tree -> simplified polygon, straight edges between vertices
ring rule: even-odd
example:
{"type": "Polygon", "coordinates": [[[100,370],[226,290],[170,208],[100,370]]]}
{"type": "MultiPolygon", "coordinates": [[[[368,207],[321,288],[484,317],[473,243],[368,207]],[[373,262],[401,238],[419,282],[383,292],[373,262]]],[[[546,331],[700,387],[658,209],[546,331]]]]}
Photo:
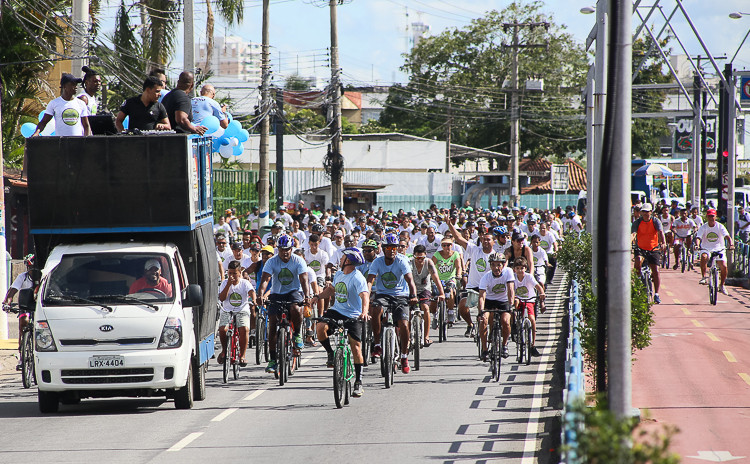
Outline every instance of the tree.
{"type": "Polygon", "coordinates": [[[311,89],[310,82],[309,80],[303,78],[295,73],[288,76],[285,82],[284,86],[285,90],[294,91],[307,91],[311,89]]]}
{"type": "Polygon", "coordinates": [[[421,40],[407,56],[402,68],[409,76],[409,83],[392,87],[380,120],[381,126],[395,125],[408,133],[420,136],[446,137],[449,123],[453,142],[477,147],[488,147],[500,151],[507,151],[510,132],[510,96],[504,83],[511,80],[512,49],[502,46],[512,43],[513,30],[502,26],[514,22],[550,22],[550,28],[519,28],[519,41],[523,44],[548,44],[547,48],[523,48],[519,50],[519,79],[521,91],[521,152],[536,157],[579,151],[585,147],[585,127],[581,119],[583,108],[577,102],[588,68],[585,51],[561,25],[555,25],[553,16],[542,12],[542,1],[533,1],[524,4],[515,2],[501,11],[491,11],[462,29],[447,30],[439,35],[421,40]],[[544,78],[544,93],[525,92],[523,82],[532,78],[544,78]]]}
{"type": "Polygon", "coordinates": [[[206,34],[207,38],[206,55],[206,60],[204,72],[208,74],[211,70],[210,66],[213,53],[214,43],[214,33],[215,17],[212,10],[212,3],[214,3],[220,15],[230,27],[234,25],[242,23],[244,14],[244,9],[243,0],[206,0],[207,19],[206,24],[206,34]]]}

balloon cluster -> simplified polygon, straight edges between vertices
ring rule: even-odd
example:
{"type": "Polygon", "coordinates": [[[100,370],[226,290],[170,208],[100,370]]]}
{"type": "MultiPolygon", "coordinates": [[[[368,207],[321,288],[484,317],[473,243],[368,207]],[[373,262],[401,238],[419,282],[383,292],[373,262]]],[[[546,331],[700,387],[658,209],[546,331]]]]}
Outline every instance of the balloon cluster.
{"type": "Polygon", "coordinates": [[[229,123],[226,129],[222,128],[217,117],[211,115],[204,118],[199,124],[207,128],[205,135],[210,135],[213,139],[213,152],[218,153],[224,158],[229,158],[232,156],[240,156],[244,151],[244,144],[249,138],[249,131],[242,128],[240,122],[232,119],[231,115],[229,115],[229,123]]]}
{"type": "MultiPolygon", "coordinates": [[[[24,123],[20,129],[21,134],[26,138],[29,138],[36,130],[37,125],[32,123],[24,123]]],[[[45,128],[39,135],[46,136],[52,136],[56,135],[55,128],[55,121],[53,117],[48,123],[45,128]]],[[[38,120],[41,121],[45,113],[43,110],[38,116],[38,120]]]]}

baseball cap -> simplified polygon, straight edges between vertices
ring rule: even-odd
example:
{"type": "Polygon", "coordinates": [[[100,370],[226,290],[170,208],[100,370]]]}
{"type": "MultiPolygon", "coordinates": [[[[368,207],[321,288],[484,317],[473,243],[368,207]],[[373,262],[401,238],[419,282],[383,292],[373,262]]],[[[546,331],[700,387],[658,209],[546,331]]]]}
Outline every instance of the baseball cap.
{"type": "Polygon", "coordinates": [[[334,234],[334,237],[343,237],[343,232],[341,230],[337,230],[334,234]]]}
{"type": "Polygon", "coordinates": [[[640,210],[649,212],[652,211],[652,206],[650,203],[646,203],[642,205],[640,210]]]}
{"type": "Polygon", "coordinates": [[[236,249],[241,250],[243,247],[241,242],[236,241],[231,244],[231,249],[236,249]]]}
{"type": "Polygon", "coordinates": [[[151,267],[157,267],[155,268],[161,269],[161,264],[159,260],[155,259],[150,259],[148,260],[147,260],[144,266],[145,271],[146,270],[153,268],[151,267]]]}
{"type": "Polygon", "coordinates": [[[717,214],[717,213],[716,209],[708,209],[706,213],[707,216],[716,216],[717,214]]]}
{"type": "Polygon", "coordinates": [[[274,252],[274,248],[269,245],[267,245],[261,248],[261,252],[265,251],[266,252],[273,254],[274,252]]]}
{"type": "Polygon", "coordinates": [[[77,78],[73,75],[69,73],[63,73],[61,77],[60,86],[64,85],[67,83],[74,83],[79,84],[83,82],[82,78],[77,78]]]}

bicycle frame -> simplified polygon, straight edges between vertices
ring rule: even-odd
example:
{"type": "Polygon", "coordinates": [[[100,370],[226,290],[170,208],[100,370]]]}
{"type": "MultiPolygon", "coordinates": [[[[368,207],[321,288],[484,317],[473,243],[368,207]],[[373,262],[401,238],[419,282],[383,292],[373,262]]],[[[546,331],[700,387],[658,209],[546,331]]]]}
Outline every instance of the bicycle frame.
{"type": "Polygon", "coordinates": [[[382,348],[381,363],[381,374],[384,378],[386,388],[390,388],[393,383],[393,379],[396,364],[400,355],[400,346],[395,324],[392,318],[392,309],[397,303],[394,299],[387,296],[378,297],[379,301],[384,303],[381,307],[383,312],[381,318],[381,344],[382,348]]]}
{"type": "Polygon", "coordinates": [[[282,386],[288,381],[288,376],[293,374],[298,364],[299,353],[292,347],[293,327],[290,317],[290,306],[294,303],[274,302],[268,301],[269,306],[274,306],[280,309],[281,316],[277,322],[276,337],[277,350],[276,348],[277,366],[274,375],[279,381],[279,385],[282,386]]]}

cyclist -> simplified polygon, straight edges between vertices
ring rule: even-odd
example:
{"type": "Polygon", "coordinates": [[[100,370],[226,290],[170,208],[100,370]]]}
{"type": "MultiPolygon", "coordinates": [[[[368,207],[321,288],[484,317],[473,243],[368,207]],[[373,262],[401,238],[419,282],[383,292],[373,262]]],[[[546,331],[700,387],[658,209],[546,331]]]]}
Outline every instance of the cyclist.
{"type": "Polygon", "coordinates": [[[661,208],[658,218],[662,225],[662,229],[664,232],[667,249],[671,249],[673,244],[673,240],[672,225],[674,219],[670,213],[668,206],[664,205],[661,208]]]}
{"type": "Polygon", "coordinates": [[[546,280],[547,270],[550,266],[548,256],[545,250],[540,245],[541,237],[536,234],[531,237],[530,241],[533,260],[534,273],[533,274],[535,278],[542,286],[546,288],[546,280]]]}
{"type": "Polygon", "coordinates": [[[479,285],[479,332],[482,344],[482,360],[487,362],[488,346],[488,327],[492,327],[496,313],[482,313],[485,309],[500,310],[502,329],[502,354],[503,358],[508,358],[508,340],[511,329],[510,325],[512,308],[509,303],[515,300],[515,275],[510,267],[505,267],[506,258],[502,253],[493,252],[489,257],[491,272],[486,273],[481,279],[479,285]]]}
{"type": "MultiPolygon", "coordinates": [[[[309,286],[306,263],[299,255],[292,255],[293,239],[287,235],[282,235],[278,241],[278,254],[269,259],[263,267],[261,280],[258,290],[258,304],[263,305],[264,294],[270,280],[271,282],[271,291],[268,299],[280,306],[289,305],[291,321],[294,327],[294,342],[296,349],[301,350],[304,345],[301,333],[303,319],[302,308],[303,303],[309,299],[309,286]]],[[[275,305],[268,308],[270,359],[265,372],[273,373],[276,369],[276,332],[278,320],[281,315],[281,309],[275,305]]]]}
{"type": "Polygon", "coordinates": [[[700,247],[700,255],[701,279],[699,283],[703,284],[707,283],[706,272],[708,256],[711,252],[719,251],[720,255],[715,258],[720,271],[720,282],[719,291],[727,296],[728,293],[724,286],[727,275],[726,257],[725,250],[725,239],[729,244],[728,249],[733,250],[733,243],[732,239],[724,225],[716,221],[716,217],[717,213],[715,209],[709,209],[706,214],[707,218],[706,223],[699,228],[696,234],[696,245],[700,247]]]}
{"type": "Polygon", "coordinates": [[[447,323],[453,324],[455,316],[455,308],[457,285],[457,279],[461,279],[464,273],[462,261],[458,252],[454,250],[454,244],[452,238],[444,237],[441,243],[441,250],[435,253],[432,258],[433,263],[436,265],[439,278],[443,284],[446,301],[447,313],[448,318],[447,323]]]}
{"type": "Polygon", "coordinates": [[[505,250],[511,246],[511,242],[508,238],[508,230],[506,226],[502,225],[491,228],[492,232],[495,237],[496,242],[493,248],[495,251],[501,254],[504,254],[505,250]]]}
{"type": "Polygon", "coordinates": [[[540,356],[539,352],[534,345],[536,336],[536,306],[534,302],[530,301],[522,301],[538,296],[540,308],[538,308],[542,313],[544,310],[544,301],[546,297],[543,286],[537,282],[533,275],[526,272],[528,268],[528,263],[526,259],[521,257],[516,259],[513,264],[515,275],[515,295],[518,302],[517,307],[522,311],[525,305],[528,312],[528,317],[532,325],[532,345],[530,349],[531,356],[540,356]]]}
{"type": "MultiPolygon", "coordinates": [[[[20,290],[34,287],[33,286],[33,281],[27,272],[34,266],[35,258],[34,254],[29,254],[23,259],[27,270],[18,275],[9,288],[3,301],[3,309],[7,311],[15,296],[20,290]]],[[[21,349],[21,339],[23,331],[28,324],[30,313],[18,313],[18,331],[19,335],[18,341],[19,353],[21,349]]],[[[19,356],[19,362],[15,369],[20,371],[22,367],[19,356]]]]}
{"type": "Polygon", "coordinates": [[[356,267],[361,272],[363,276],[367,276],[369,273],[369,268],[372,263],[378,255],[379,249],[379,245],[378,241],[373,238],[367,238],[362,244],[362,251],[364,259],[363,263],[356,267]]]}
{"type": "MultiPolygon", "coordinates": [[[[688,250],[691,250],[692,236],[697,227],[694,221],[688,217],[688,212],[686,207],[682,206],[680,208],[679,217],[672,222],[672,229],[674,236],[674,249],[675,263],[672,268],[676,270],[679,266],[681,249],[684,243],[688,250]]],[[[688,256],[688,260],[692,259],[692,256],[688,256]]]]}
{"type": "Polygon", "coordinates": [[[529,262],[533,262],[533,256],[531,250],[531,248],[525,245],[526,237],[522,232],[514,231],[511,238],[512,245],[504,251],[508,262],[514,263],[517,258],[521,257],[525,258],[529,262]]]}
{"type": "Polygon", "coordinates": [[[424,346],[429,347],[432,343],[429,337],[430,321],[430,312],[435,313],[438,306],[430,301],[432,298],[431,286],[429,282],[431,278],[438,291],[437,300],[442,302],[445,298],[444,290],[439,277],[437,268],[432,260],[427,258],[427,252],[424,246],[420,244],[415,247],[413,256],[410,260],[411,272],[414,280],[421,309],[423,314],[424,328],[424,346]]]}
{"type": "Polygon", "coordinates": [[[402,372],[406,374],[410,372],[407,355],[409,339],[409,304],[417,304],[416,289],[409,262],[405,257],[397,254],[398,239],[395,234],[386,234],[382,245],[384,256],[376,258],[370,266],[367,279],[368,288],[372,293],[373,283],[376,291],[372,294],[371,320],[374,338],[373,356],[382,356],[382,349],[380,343],[381,318],[383,302],[379,297],[386,296],[396,297],[397,304],[392,313],[393,320],[397,325],[399,335],[401,351],[401,364],[402,372]]]}
{"type": "MultiPolygon", "coordinates": [[[[314,233],[308,238],[307,245],[303,257],[309,267],[315,271],[317,284],[320,288],[324,287],[326,281],[330,279],[331,271],[328,265],[330,261],[330,257],[327,252],[320,248],[320,236],[314,233]]],[[[327,301],[320,298],[317,302],[317,313],[320,317],[327,306],[327,301]]]]}
{"type": "Polygon", "coordinates": [[[742,242],[747,243],[750,236],[750,213],[746,212],[743,205],[739,205],[735,220],[737,225],[737,233],[739,237],[742,242]]]}
{"type": "MultiPolygon", "coordinates": [[[[352,393],[352,397],[361,397],[363,393],[361,373],[364,361],[361,348],[362,326],[358,320],[369,320],[369,314],[365,309],[369,307],[369,295],[367,282],[364,277],[356,268],[366,262],[363,255],[357,248],[351,247],[342,251],[343,256],[340,270],[334,275],[333,284],[329,283],[321,293],[314,296],[312,300],[325,299],[335,296],[333,306],[324,313],[325,318],[337,320],[344,320],[348,333],[355,371],[355,381],[352,393]]],[[[334,364],[334,352],[329,339],[329,328],[328,323],[318,322],[317,327],[318,338],[328,354],[327,367],[332,368],[334,364]]]]}
{"type": "Polygon", "coordinates": [[[547,270],[546,282],[552,282],[556,268],[556,255],[558,248],[559,237],[555,231],[550,229],[546,223],[542,222],[539,226],[540,246],[547,252],[548,260],[550,265],[547,270]]]}
{"type": "Polygon", "coordinates": [[[580,218],[576,215],[575,211],[570,210],[566,214],[563,220],[563,228],[564,234],[574,233],[579,234],[583,230],[583,226],[580,218]]]}
{"type": "Polygon", "coordinates": [[[217,358],[219,365],[223,364],[227,353],[227,336],[228,326],[231,322],[233,313],[237,313],[237,327],[235,327],[239,334],[240,349],[239,358],[240,366],[245,367],[247,363],[245,355],[248,345],[248,338],[250,326],[250,307],[256,299],[255,289],[249,280],[241,278],[241,264],[239,260],[233,260],[228,263],[227,277],[221,284],[218,297],[222,304],[220,313],[219,328],[219,336],[221,344],[221,352],[217,358]]]}
{"type": "Polygon", "coordinates": [[[631,229],[631,242],[635,241],[637,247],[636,250],[635,269],[640,275],[642,262],[639,257],[643,258],[651,270],[651,275],[654,288],[654,302],[660,304],[659,290],[660,284],[659,268],[661,256],[660,251],[664,245],[665,241],[665,237],[662,228],[662,223],[652,217],[652,205],[649,203],[645,203],[640,210],[641,217],[633,222],[631,229]]]}
{"type": "Polygon", "coordinates": [[[435,231],[435,227],[429,224],[426,230],[426,235],[422,236],[417,243],[423,245],[425,248],[428,258],[431,259],[434,254],[441,248],[442,235],[436,234],[435,231]]]}

